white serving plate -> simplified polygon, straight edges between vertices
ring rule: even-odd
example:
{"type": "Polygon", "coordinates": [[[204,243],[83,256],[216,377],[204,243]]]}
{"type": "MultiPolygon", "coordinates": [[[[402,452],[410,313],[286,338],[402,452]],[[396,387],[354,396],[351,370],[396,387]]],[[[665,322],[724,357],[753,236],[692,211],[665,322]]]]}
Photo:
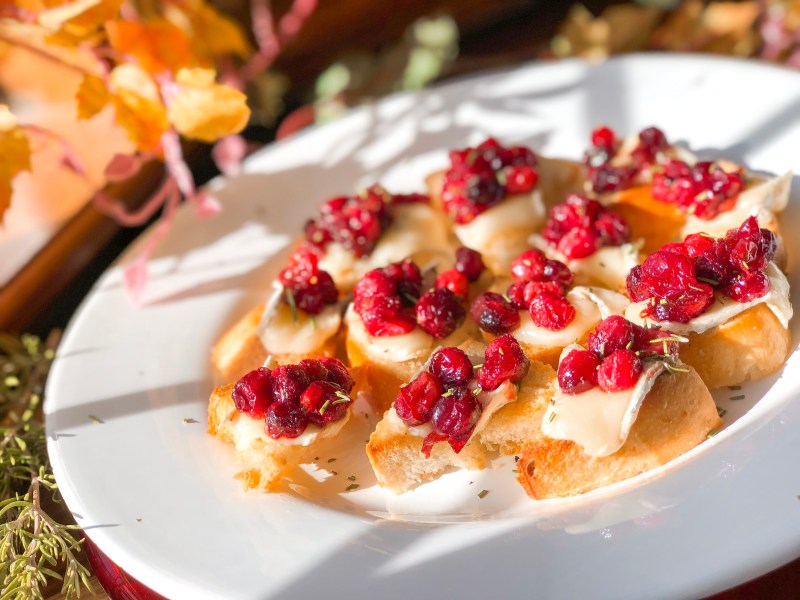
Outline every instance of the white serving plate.
{"type": "MultiPolygon", "coordinates": [[[[237,470],[231,449],[205,433],[206,405],[212,386],[208,351],[218,336],[249,308],[262,301],[297,232],[319,202],[378,180],[394,191],[422,190],[424,175],[446,164],[446,151],[494,135],[506,142],[527,143],[545,155],[580,159],[591,129],[602,122],[626,134],[654,124],[706,156],[736,158],[755,170],[800,172],[800,73],[752,62],[696,56],[634,55],[595,65],[574,61],[528,65],[466,79],[421,94],[394,96],[262,150],[248,160],[241,176],[211,185],[225,209],[218,218],[201,221],[185,205],[151,263],[145,308],[136,310],[127,303],[119,264],[104,275],[70,324],[48,381],[46,411],[49,452],[62,493],[75,516],[104,553],[144,584],[170,598],[308,598],[331,594],[344,598],[474,597],[621,598],[699,597],[748,580],[800,555],[800,403],[799,353],[775,376],[735,392],[723,390],[716,399],[727,411],[727,429],[664,468],[579,498],[539,502],[529,501],[514,481],[512,460],[482,472],[457,472],[398,498],[376,487],[362,450],[374,418],[356,406],[356,427],[320,450],[319,468],[311,467],[281,494],[244,493],[232,476],[237,470]],[[345,492],[353,474],[360,489],[345,492]]],[[[792,256],[800,254],[800,210],[796,190],[782,221],[792,256]]],[[[126,255],[121,265],[134,258],[142,239],[126,255]]],[[[794,271],[789,277],[795,291],[800,283],[794,271]]],[[[798,340],[798,318],[793,319],[793,339],[798,340]]]]}

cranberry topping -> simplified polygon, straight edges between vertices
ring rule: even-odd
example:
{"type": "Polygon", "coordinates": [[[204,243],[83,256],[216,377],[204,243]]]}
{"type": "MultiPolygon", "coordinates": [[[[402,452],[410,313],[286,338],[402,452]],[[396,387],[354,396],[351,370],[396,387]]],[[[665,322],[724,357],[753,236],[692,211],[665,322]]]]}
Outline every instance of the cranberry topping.
{"type": "Polygon", "coordinates": [[[599,126],[592,131],[591,136],[591,143],[595,148],[607,151],[610,155],[613,151],[617,141],[615,133],[608,126],[599,126]]]}
{"type": "Polygon", "coordinates": [[[432,410],[430,420],[433,427],[433,433],[445,436],[448,442],[457,454],[467,442],[482,412],[481,406],[473,393],[467,387],[455,387],[449,389],[450,393],[439,397],[432,410]]]}
{"type": "Polygon", "coordinates": [[[434,404],[444,392],[444,388],[439,378],[435,375],[427,371],[423,371],[418,376],[405,386],[401,387],[395,401],[395,410],[404,423],[410,427],[421,425],[429,421],[434,404]]]}
{"type": "Polygon", "coordinates": [[[443,339],[455,331],[464,321],[466,313],[457,296],[449,288],[436,288],[425,293],[416,305],[415,309],[417,324],[429,334],[439,339],[443,339]]]}
{"type": "Polygon", "coordinates": [[[619,150],[621,144],[612,130],[606,127],[598,127],[592,132],[591,139],[592,146],[583,158],[587,169],[587,174],[592,190],[599,194],[619,191],[631,187],[637,175],[650,170],[653,166],[665,160],[662,153],[670,147],[666,137],[660,129],[653,127],[646,128],[639,133],[638,143],[631,154],[629,164],[611,164],[619,150]]]}
{"type": "Polygon", "coordinates": [[[542,251],[537,249],[531,249],[525,251],[514,259],[511,264],[511,273],[516,281],[556,282],[565,289],[573,284],[574,276],[568,267],[560,261],[548,259],[542,251]]]}
{"type": "Polygon", "coordinates": [[[432,357],[429,368],[430,372],[438,377],[445,386],[465,385],[472,379],[474,374],[471,362],[467,356],[461,349],[453,347],[446,347],[435,352],[432,357]]]}
{"type": "Polygon", "coordinates": [[[276,367],[272,372],[272,395],[275,402],[294,404],[298,403],[300,395],[309,384],[309,380],[304,369],[298,365],[290,364],[276,367]]]}
{"type": "Polygon", "coordinates": [[[567,394],[578,394],[589,390],[597,384],[597,370],[602,362],[595,353],[587,350],[574,350],[569,352],[561,361],[558,368],[558,382],[562,391],[567,394]]]}
{"type": "Polygon", "coordinates": [[[562,294],[562,287],[559,283],[551,281],[544,282],[526,281],[519,281],[511,284],[507,290],[506,295],[512,304],[520,310],[528,310],[535,297],[544,292],[560,295],[562,294]]]}
{"type": "Polygon", "coordinates": [[[576,317],[576,310],[561,292],[542,291],[535,296],[530,303],[529,310],[532,320],[536,325],[552,331],[558,331],[565,328],[576,317]]]}
{"type": "Polygon", "coordinates": [[[470,312],[472,317],[482,330],[495,334],[501,334],[512,330],[519,326],[520,318],[517,308],[502,295],[494,292],[484,292],[476,297],[471,305],[470,312]]]}
{"type": "Polygon", "coordinates": [[[435,287],[440,288],[446,288],[462,299],[467,297],[469,289],[469,280],[466,275],[454,268],[445,271],[438,275],[435,283],[435,287]]]}
{"type": "Polygon", "coordinates": [[[244,412],[255,418],[263,416],[272,400],[272,393],[271,372],[269,368],[262,367],[245,374],[235,385],[232,394],[232,398],[235,406],[239,411],[244,412]]]}
{"type": "Polygon", "coordinates": [[[318,216],[306,224],[305,230],[307,242],[314,247],[323,248],[332,241],[340,243],[357,257],[368,255],[373,249],[381,234],[392,222],[390,207],[394,203],[403,204],[428,201],[427,197],[419,194],[399,195],[391,195],[378,186],[373,186],[357,196],[349,197],[336,197],[322,204],[318,216]]]}
{"type": "Polygon", "coordinates": [[[313,381],[302,393],[299,400],[300,406],[305,410],[308,421],[320,426],[342,419],[345,415],[352,401],[337,384],[327,381],[313,381]]]}
{"type": "Polygon", "coordinates": [[[563,203],[552,208],[542,233],[545,240],[569,259],[578,259],[591,255],[603,246],[618,246],[630,240],[630,229],[622,217],[606,209],[597,201],[575,194],[570,194],[563,203]]]}
{"type": "Polygon", "coordinates": [[[527,373],[530,367],[530,363],[516,339],[508,333],[498,337],[490,343],[485,352],[485,361],[478,374],[478,382],[482,389],[491,391],[497,389],[506,379],[514,383],[519,383],[527,373]]]}
{"type": "Polygon", "coordinates": [[[480,253],[472,249],[465,247],[459,247],[455,253],[455,269],[462,273],[472,282],[477,281],[486,268],[480,253]]]}
{"type": "Polygon", "coordinates": [[[658,154],[667,149],[669,145],[665,135],[661,130],[655,127],[650,127],[643,130],[639,133],[639,143],[632,153],[632,158],[634,163],[640,170],[651,166],[658,162],[658,154]]]}
{"type": "Polygon", "coordinates": [[[318,268],[318,257],[310,249],[300,246],[292,256],[287,267],[279,274],[278,279],[284,288],[284,301],[312,315],[318,314],[325,306],[336,303],[338,299],[338,292],[330,274],[318,268]]]}
{"type": "Polygon", "coordinates": [[[664,166],[663,170],[656,172],[653,177],[652,195],[657,200],[675,205],[683,211],[703,219],[712,219],[721,212],[728,210],[734,205],[738,196],[744,188],[744,176],[743,169],[729,173],[714,162],[699,162],[692,166],[678,160],[670,160],[664,166]]]}
{"type": "Polygon", "coordinates": [[[774,234],[767,229],[759,229],[756,217],[749,217],[739,228],[728,231],[724,238],[715,239],[703,234],[689,235],[683,243],[668,245],[652,255],[640,266],[632,269],[628,276],[627,285],[629,294],[634,301],[650,301],[641,314],[662,321],[667,320],[685,323],[707,310],[713,302],[713,290],[718,290],[739,302],[749,302],[769,292],[769,281],[764,272],[775,251],[776,243],[774,234]]]}
{"type": "Polygon", "coordinates": [[[475,147],[450,152],[451,167],[445,172],[442,200],[445,208],[456,223],[465,224],[489,208],[499,203],[508,194],[529,192],[534,188],[538,179],[536,155],[529,149],[519,146],[504,148],[492,137],[475,147]]]}
{"type": "Polygon", "coordinates": [[[295,438],[300,436],[305,430],[308,424],[308,416],[302,407],[298,405],[280,402],[274,402],[268,408],[266,414],[266,430],[269,436],[274,439],[278,439],[282,437],[289,438],[295,438]]]}
{"type": "Polygon", "coordinates": [[[316,359],[303,359],[297,365],[302,368],[305,373],[309,383],[317,381],[324,381],[328,380],[328,370],[320,360],[316,359]]]}
{"type": "Polygon", "coordinates": [[[387,266],[383,269],[378,269],[368,272],[354,287],[354,309],[361,318],[369,334],[373,336],[392,336],[405,334],[413,330],[416,324],[412,307],[416,301],[421,282],[421,275],[418,268],[409,260],[387,266]]]}
{"type": "Polygon", "coordinates": [[[327,369],[327,380],[338,385],[344,392],[348,394],[352,391],[354,384],[354,380],[345,366],[340,360],[330,357],[321,357],[317,360],[327,369]]]}
{"type": "Polygon", "coordinates": [[[604,392],[612,392],[621,391],[634,386],[642,371],[642,362],[633,350],[621,349],[615,351],[604,360],[597,371],[597,384],[604,392]]]}

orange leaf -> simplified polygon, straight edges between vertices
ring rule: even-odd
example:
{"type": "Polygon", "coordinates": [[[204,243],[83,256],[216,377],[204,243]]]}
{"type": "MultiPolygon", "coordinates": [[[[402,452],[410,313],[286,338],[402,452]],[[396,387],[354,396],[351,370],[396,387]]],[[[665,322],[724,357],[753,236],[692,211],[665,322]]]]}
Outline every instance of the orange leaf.
{"type": "Polygon", "coordinates": [[[238,23],[218,11],[212,6],[200,0],[187,2],[187,17],[191,25],[193,42],[197,53],[210,59],[219,56],[232,54],[246,59],[250,54],[252,49],[238,23]]]}
{"type": "Polygon", "coordinates": [[[76,95],[78,115],[78,119],[87,119],[92,117],[100,111],[109,101],[110,95],[105,83],[101,78],[89,75],[85,75],[82,80],[76,95]]]}
{"type": "Polygon", "coordinates": [[[60,3],[56,6],[43,11],[38,16],[38,22],[51,34],[46,38],[50,42],[65,45],[75,45],[99,36],[99,29],[105,23],[113,19],[118,15],[122,0],[76,0],[72,2],[60,3]]]}
{"type": "Polygon", "coordinates": [[[213,70],[196,68],[180,70],[176,79],[180,87],[178,92],[169,104],[167,113],[171,124],[184,136],[207,142],[213,142],[222,137],[241,131],[247,123],[250,113],[243,93],[231,87],[215,83],[214,78],[215,74],[213,70]]]}
{"type": "Polygon", "coordinates": [[[155,18],[145,22],[137,22],[120,20],[107,23],[106,28],[111,46],[120,53],[133,57],[143,69],[153,74],[158,74],[167,71],[176,72],[182,68],[197,64],[193,55],[190,41],[185,32],[167,20],[160,18],[155,18]]]}
{"type": "Polygon", "coordinates": [[[0,224],[6,210],[10,206],[12,190],[12,181],[17,174],[30,169],[30,147],[28,138],[23,129],[19,126],[15,117],[5,105],[0,105],[0,224]]]}
{"type": "Polygon", "coordinates": [[[114,68],[110,74],[111,102],[115,108],[118,124],[124,128],[130,138],[140,150],[151,150],[158,146],[161,136],[168,127],[166,112],[155,84],[148,73],[138,67],[127,63],[114,68]]]}

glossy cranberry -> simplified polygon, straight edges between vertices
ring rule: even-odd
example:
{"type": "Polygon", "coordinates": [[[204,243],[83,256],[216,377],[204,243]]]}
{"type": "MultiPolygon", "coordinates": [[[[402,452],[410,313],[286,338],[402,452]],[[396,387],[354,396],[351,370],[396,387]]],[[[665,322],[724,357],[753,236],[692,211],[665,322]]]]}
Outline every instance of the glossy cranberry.
{"type": "Polygon", "coordinates": [[[563,203],[552,208],[541,234],[551,246],[556,248],[569,259],[577,259],[587,257],[603,246],[618,246],[630,240],[630,229],[622,217],[605,209],[599,202],[576,194],[570,194],[563,203]]]}
{"type": "Polygon", "coordinates": [[[327,369],[327,380],[338,385],[347,395],[351,392],[354,385],[354,381],[345,365],[338,359],[331,357],[321,357],[317,360],[327,369]]]}
{"type": "Polygon", "coordinates": [[[261,367],[246,374],[237,381],[232,392],[232,399],[236,408],[240,411],[246,413],[255,418],[263,417],[267,408],[272,401],[272,393],[271,372],[269,368],[261,367]]]}
{"type": "Polygon", "coordinates": [[[482,389],[491,391],[497,389],[503,382],[507,380],[513,383],[519,383],[527,373],[530,367],[530,363],[516,339],[508,333],[494,339],[486,349],[484,363],[478,374],[478,382],[482,389]]]}
{"type": "Polygon", "coordinates": [[[400,297],[404,305],[413,306],[419,297],[422,280],[422,276],[418,266],[408,259],[399,262],[390,264],[382,269],[384,274],[393,280],[397,286],[397,293],[400,297]]]}
{"type": "Polygon", "coordinates": [[[328,381],[313,381],[304,391],[300,397],[299,404],[305,410],[308,421],[321,427],[327,424],[344,418],[352,402],[338,385],[328,381]]]}
{"type": "Polygon", "coordinates": [[[328,370],[320,360],[316,359],[303,359],[298,364],[304,371],[309,382],[320,381],[324,381],[328,379],[328,370]]]}
{"type": "Polygon", "coordinates": [[[411,267],[405,263],[393,264],[383,270],[377,269],[369,272],[355,285],[353,308],[361,318],[369,334],[373,336],[395,336],[410,332],[416,325],[411,306],[419,289],[417,278],[419,273],[415,266],[411,267]],[[399,293],[402,288],[403,294],[399,293]]]}
{"type": "Polygon", "coordinates": [[[620,349],[609,355],[602,363],[597,371],[597,379],[598,385],[604,392],[615,392],[629,389],[635,385],[642,371],[642,362],[633,350],[620,349]]]}
{"type": "Polygon", "coordinates": [[[411,309],[405,307],[399,296],[395,295],[382,295],[362,299],[359,303],[354,303],[354,308],[360,316],[369,335],[379,337],[388,337],[402,335],[413,330],[417,324],[411,309]]]}
{"type": "Polygon", "coordinates": [[[506,181],[505,188],[507,193],[512,194],[520,194],[527,193],[533,190],[538,180],[538,172],[532,167],[524,165],[522,166],[510,166],[505,169],[506,181]]]}
{"type": "Polygon", "coordinates": [[[588,176],[593,192],[600,194],[614,192],[629,188],[631,186],[635,171],[629,167],[617,167],[606,164],[596,168],[589,169],[588,176]]]}
{"type": "Polygon", "coordinates": [[[668,330],[656,328],[645,328],[632,323],[632,328],[634,340],[632,347],[630,349],[638,353],[640,357],[645,357],[658,355],[672,357],[677,357],[679,349],[679,343],[674,340],[674,334],[668,330]]]}
{"type": "Polygon", "coordinates": [[[618,246],[626,243],[630,241],[631,235],[630,229],[626,221],[621,215],[608,211],[604,211],[597,219],[594,224],[595,230],[600,237],[602,246],[618,246]]]}
{"type": "Polygon", "coordinates": [[[272,396],[275,402],[293,404],[297,404],[303,391],[309,384],[309,380],[304,369],[300,365],[290,364],[276,367],[272,372],[272,396]]]}
{"type": "Polygon", "coordinates": [[[423,371],[409,383],[401,387],[395,400],[395,410],[397,414],[405,424],[411,427],[421,425],[429,421],[434,404],[444,392],[444,388],[439,378],[427,371],[423,371]]]}
{"type": "Polygon", "coordinates": [[[482,330],[495,334],[502,334],[519,327],[520,319],[517,308],[500,294],[492,292],[484,292],[475,298],[471,305],[470,312],[472,317],[482,330]]]}
{"type": "Polygon", "coordinates": [[[578,394],[589,390],[597,384],[598,378],[597,371],[601,362],[594,352],[576,349],[569,352],[560,363],[558,369],[558,382],[562,391],[567,394],[578,394]]]}
{"type": "Polygon", "coordinates": [[[512,261],[511,266],[511,274],[516,281],[546,281],[544,270],[548,259],[542,251],[537,249],[531,249],[523,252],[512,261]]]}
{"type": "Polygon", "coordinates": [[[603,149],[610,152],[613,151],[616,141],[616,136],[612,129],[605,126],[599,126],[592,131],[591,136],[591,142],[594,147],[603,149]]]}
{"type": "Polygon", "coordinates": [[[310,314],[317,314],[326,306],[338,301],[338,292],[330,274],[318,268],[318,258],[312,250],[301,245],[292,256],[287,267],[279,273],[278,279],[285,289],[285,301],[310,314]]]}
{"type": "Polygon", "coordinates": [[[592,229],[588,228],[576,228],[570,230],[561,237],[557,248],[570,260],[585,258],[593,254],[600,247],[601,239],[599,235],[592,229]]]}
{"type": "Polygon", "coordinates": [[[770,289],[770,279],[762,272],[757,271],[753,272],[743,272],[738,274],[724,286],[723,291],[735,301],[744,303],[752,301],[765,295],[770,289]]]}
{"type": "Polygon", "coordinates": [[[651,166],[657,162],[658,153],[667,149],[669,145],[665,135],[661,130],[655,127],[651,127],[643,130],[639,133],[639,143],[632,153],[632,158],[635,165],[641,169],[651,166]]]}
{"type": "Polygon", "coordinates": [[[481,275],[486,268],[480,253],[472,249],[465,247],[460,247],[456,250],[455,257],[455,268],[466,276],[470,282],[474,282],[478,280],[481,275]]]}
{"type": "Polygon", "coordinates": [[[450,390],[451,394],[441,396],[436,402],[432,410],[430,420],[435,433],[445,435],[453,448],[458,452],[466,442],[481,415],[481,406],[474,394],[468,388],[458,387],[450,390]]]}
{"type": "Polygon", "coordinates": [[[551,281],[557,283],[565,290],[571,286],[574,280],[574,275],[571,271],[568,266],[558,260],[548,259],[545,264],[544,271],[544,276],[546,281],[551,281]]]}
{"type": "Polygon", "coordinates": [[[613,354],[615,351],[627,348],[635,350],[639,348],[633,348],[634,341],[634,324],[623,317],[618,315],[614,315],[605,319],[598,324],[593,333],[588,334],[587,345],[588,349],[596,354],[601,358],[613,354]]]}
{"type": "Polygon", "coordinates": [[[429,369],[445,386],[450,387],[460,385],[466,385],[473,377],[473,369],[472,364],[468,357],[461,349],[453,347],[447,347],[439,350],[434,353],[431,359],[429,369]]]}
{"type": "Polygon", "coordinates": [[[455,331],[464,321],[466,314],[465,310],[458,298],[452,291],[446,288],[436,288],[425,293],[416,305],[415,310],[417,324],[429,334],[439,339],[443,339],[455,331]]]}
{"type": "Polygon", "coordinates": [[[535,154],[530,148],[523,146],[513,146],[508,148],[501,154],[503,166],[524,166],[534,167],[538,165],[538,160],[535,154]]]}
{"type": "Polygon", "coordinates": [[[682,210],[703,219],[712,219],[721,212],[728,210],[734,205],[737,197],[744,187],[743,171],[729,173],[713,162],[699,162],[692,166],[677,160],[671,160],[665,164],[663,170],[654,174],[653,179],[652,195],[657,200],[673,204],[682,210]]]}
{"type": "Polygon", "coordinates": [[[298,404],[292,404],[281,402],[275,402],[270,405],[266,412],[266,431],[271,438],[278,439],[282,437],[291,439],[300,436],[305,430],[308,424],[308,418],[304,409],[298,404]]]}
{"type": "Polygon", "coordinates": [[[544,291],[535,296],[530,305],[529,310],[532,320],[536,325],[552,331],[559,331],[563,329],[574,320],[576,313],[575,309],[563,294],[544,291]]]}
{"type": "Polygon", "coordinates": [[[395,280],[390,277],[380,269],[376,269],[365,274],[356,284],[353,291],[354,301],[357,310],[359,303],[365,299],[371,298],[376,296],[393,295],[397,293],[397,284],[395,280]]]}
{"type": "Polygon", "coordinates": [[[534,298],[543,292],[549,292],[553,294],[562,294],[562,286],[553,281],[539,282],[527,281],[529,282],[515,282],[510,285],[506,293],[506,295],[514,306],[520,310],[528,310],[534,298]]]}
{"type": "Polygon", "coordinates": [[[455,269],[450,269],[442,272],[438,275],[435,283],[435,287],[440,288],[446,288],[464,300],[467,296],[469,291],[469,281],[466,275],[455,269]]]}

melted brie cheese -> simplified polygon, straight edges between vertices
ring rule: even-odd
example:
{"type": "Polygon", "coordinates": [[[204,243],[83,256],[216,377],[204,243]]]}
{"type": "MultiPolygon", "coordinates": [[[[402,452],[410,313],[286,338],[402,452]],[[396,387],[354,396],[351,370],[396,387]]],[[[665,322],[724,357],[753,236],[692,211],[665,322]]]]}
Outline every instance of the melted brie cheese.
{"type": "Polygon", "coordinates": [[[632,322],[643,325],[646,320],[679,335],[686,335],[690,333],[702,333],[725,323],[737,315],[754,306],[761,303],[766,303],[784,327],[788,329],[788,323],[794,313],[789,298],[789,284],[787,278],[774,263],[770,263],[765,272],[770,281],[770,291],[762,297],[750,302],[741,303],[719,293],[715,294],[714,304],[705,312],[686,323],[679,323],[668,321],[656,321],[651,318],[647,319],[641,316],[642,311],[647,307],[648,301],[644,301],[630,304],[625,313],[625,317],[632,322]]]}
{"type": "Polygon", "coordinates": [[[256,333],[269,353],[280,354],[309,354],[319,349],[338,332],[342,321],[341,315],[343,307],[341,303],[326,306],[318,315],[312,316],[300,310],[296,311],[296,319],[288,305],[280,299],[283,292],[282,286],[276,283],[274,292],[267,304],[256,333]]]}
{"type": "Polygon", "coordinates": [[[395,336],[370,336],[362,320],[351,304],[346,311],[345,320],[348,330],[348,335],[353,337],[363,352],[375,360],[401,362],[417,359],[428,354],[432,351],[435,342],[434,338],[417,326],[408,333],[395,336]]]}
{"type": "MultiPolygon", "coordinates": [[[[572,395],[557,391],[542,420],[541,431],[550,438],[571,441],[581,446],[586,454],[596,457],[608,456],[620,449],[626,440],[644,399],[652,388],[658,376],[664,372],[665,367],[662,361],[645,361],[643,370],[634,386],[627,390],[608,393],[597,387],[583,393],[572,395]]],[[[569,350],[581,347],[573,345],[569,350]]]]}
{"type": "Polygon", "coordinates": [[[333,241],[326,246],[324,255],[319,262],[319,268],[330,273],[338,288],[345,291],[351,289],[364,274],[373,269],[383,267],[390,263],[409,258],[423,267],[438,266],[446,262],[452,250],[445,219],[432,206],[422,203],[396,205],[391,209],[393,219],[391,225],[384,231],[370,254],[361,258],[357,258],[341,244],[333,241]]]}
{"type": "Polygon", "coordinates": [[[268,436],[265,429],[265,421],[261,419],[255,419],[246,414],[235,411],[232,418],[234,433],[234,445],[238,451],[246,451],[258,441],[269,444],[273,443],[278,444],[308,446],[316,442],[317,440],[335,436],[344,426],[350,417],[349,409],[344,417],[321,428],[313,424],[309,423],[303,433],[296,438],[289,438],[281,437],[276,440],[268,436]]]}
{"type": "Polygon", "coordinates": [[[604,289],[576,286],[565,295],[576,311],[575,317],[563,330],[553,331],[537,325],[532,321],[529,311],[520,311],[520,326],[510,333],[519,341],[530,345],[552,347],[565,346],[579,339],[601,320],[615,314],[623,315],[629,303],[626,297],[619,293],[604,289]]]}

